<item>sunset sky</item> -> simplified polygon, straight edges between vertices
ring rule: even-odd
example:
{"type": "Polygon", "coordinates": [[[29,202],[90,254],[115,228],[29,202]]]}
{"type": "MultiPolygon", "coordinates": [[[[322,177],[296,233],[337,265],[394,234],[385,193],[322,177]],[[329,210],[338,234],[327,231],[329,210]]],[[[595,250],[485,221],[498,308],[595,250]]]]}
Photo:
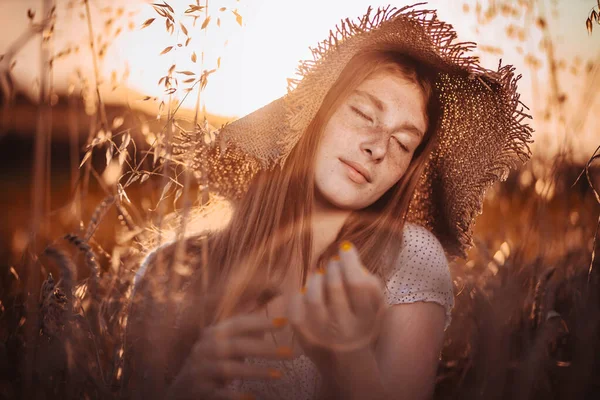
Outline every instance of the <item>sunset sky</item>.
{"type": "MultiPolygon", "coordinates": [[[[173,44],[177,37],[166,34],[164,22],[146,2],[137,0],[91,0],[95,35],[102,33],[105,21],[112,15],[106,8],[124,7],[124,13],[110,29],[123,26],[123,33],[112,43],[100,67],[106,84],[102,86],[105,99],[140,105],[142,95],[162,96],[162,89],[156,84],[174,62],[178,70],[200,71],[200,53],[205,52],[204,69],[216,68],[217,57],[221,57],[221,68],[211,77],[202,98],[209,112],[227,116],[243,115],[283,95],[287,86],[286,78],[293,77],[298,60],[311,57],[308,47],[316,45],[343,18],[355,18],[364,13],[369,5],[376,7],[388,4],[384,1],[362,0],[304,0],[300,2],[284,0],[213,0],[209,2],[211,22],[206,30],[200,31],[201,20],[193,27],[190,19],[186,24],[192,39],[188,48],[182,47],[160,56],[162,49],[173,44]],[[121,78],[128,64],[130,73],[126,82],[120,82],[121,89],[112,92],[110,82],[112,71],[121,78]],[[243,18],[243,27],[238,25],[231,10],[237,8],[243,18]],[[144,20],[156,17],[154,23],[144,30],[139,29],[144,20]],[[189,56],[193,50],[198,54],[198,63],[192,63],[189,56]],[[136,30],[128,31],[128,20],[133,20],[136,30]],[[221,20],[221,28],[215,26],[218,16],[221,20]],[[227,11],[219,12],[219,7],[226,7],[227,11]]],[[[540,50],[542,35],[534,20],[516,19],[500,15],[488,23],[482,23],[475,13],[477,3],[483,4],[483,9],[494,0],[435,0],[422,7],[437,9],[440,18],[454,25],[461,41],[477,41],[484,51],[479,53],[486,68],[496,68],[500,57],[506,63],[514,64],[523,77],[520,83],[522,101],[530,107],[535,119],[537,147],[555,148],[565,135],[576,138],[573,145],[583,157],[591,155],[590,149],[600,144],[600,134],[597,129],[600,113],[587,113],[588,109],[600,109],[600,102],[589,86],[593,84],[600,88],[600,25],[596,25],[592,36],[586,32],[585,20],[597,0],[538,0],[536,15],[545,14],[558,60],[564,60],[559,77],[560,88],[567,96],[564,125],[557,125],[556,114],[544,122],[546,95],[550,87],[546,54],[540,50]],[[529,27],[524,41],[508,38],[519,33],[510,27],[511,23],[516,28],[529,27]],[[597,67],[586,74],[586,65],[591,62],[597,67]],[[539,62],[539,67],[533,69],[530,61],[539,62]]],[[[79,16],[84,9],[80,4],[68,10],[68,1],[58,1],[56,30],[53,40],[54,53],[58,53],[71,43],[81,45],[81,51],[56,62],[54,70],[54,84],[58,92],[65,91],[71,82],[76,82],[74,71],[78,68],[91,79],[91,54],[87,48],[88,26],[79,16]]],[[[28,27],[27,9],[37,10],[36,21],[40,20],[41,0],[0,0],[2,11],[0,54],[5,53],[9,47],[28,27]]],[[[20,89],[33,93],[34,83],[39,73],[39,39],[31,41],[19,51],[13,75],[20,89]]],[[[180,16],[192,0],[173,0],[168,2],[180,16]]],[[[496,5],[524,3],[518,0],[507,1],[496,0],[496,5]]],[[[392,4],[399,7],[413,2],[399,1],[392,4]]],[[[183,106],[194,107],[191,100],[183,106]]]]}

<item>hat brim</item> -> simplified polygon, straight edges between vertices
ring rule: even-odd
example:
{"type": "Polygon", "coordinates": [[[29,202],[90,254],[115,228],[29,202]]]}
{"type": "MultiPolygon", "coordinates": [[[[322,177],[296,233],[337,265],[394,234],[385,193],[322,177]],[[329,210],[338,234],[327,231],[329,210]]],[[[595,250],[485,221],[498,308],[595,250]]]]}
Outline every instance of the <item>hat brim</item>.
{"type": "Polygon", "coordinates": [[[531,128],[525,123],[527,115],[517,93],[517,82],[521,76],[515,76],[512,65],[500,66],[494,71],[480,67],[477,58],[470,55],[476,44],[470,42],[455,43],[456,34],[451,25],[438,20],[434,10],[418,10],[410,6],[399,9],[388,7],[373,13],[371,9],[357,21],[344,20],[330,36],[313,50],[313,59],[301,62],[298,69],[299,79],[289,79],[288,94],[221,129],[217,146],[196,145],[196,170],[202,170],[213,191],[230,198],[242,197],[250,180],[257,171],[285,163],[286,158],[318,111],[325,96],[351,58],[363,51],[378,48],[394,51],[410,56],[438,72],[433,92],[439,97],[442,114],[435,145],[410,205],[408,220],[426,227],[436,235],[450,257],[464,257],[472,242],[472,234],[475,217],[481,213],[486,189],[498,181],[506,179],[511,168],[515,168],[530,157],[531,128]]]}

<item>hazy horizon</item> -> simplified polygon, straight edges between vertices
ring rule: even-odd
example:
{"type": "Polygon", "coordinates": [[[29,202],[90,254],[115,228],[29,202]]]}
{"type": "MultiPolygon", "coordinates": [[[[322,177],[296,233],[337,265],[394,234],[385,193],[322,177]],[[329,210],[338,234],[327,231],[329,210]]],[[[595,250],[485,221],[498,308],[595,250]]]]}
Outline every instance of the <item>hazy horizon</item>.
{"type": "MultiPolygon", "coordinates": [[[[110,15],[106,7],[124,7],[122,20],[123,32],[108,50],[99,68],[106,82],[101,88],[107,102],[126,102],[151,110],[161,101],[141,103],[140,95],[161,96],[162,89],[156,84],[174,62],[179,70],[200,70],[200,54],[204,49],[206,56],[205,69],[216,68],[216,57],[221,57],[221,67],[211,77],[202,98],[208,113],[232,117],[246,114],[276,99],[286,92],[286,78],[294,77],[298,60],[312,58],[308,46],[315,46],[343,18],[354,19],[364,13],[370,4],[374,9],[388,3],[381,1],[308,0],[301,2],[266,0],[245,1],[227,0],[209,3],[214,17],[207,30],[200,31],[201,19],[194,29],[191,22],[186,24],[192,38],[189,46],[198,53],[198,63],[191,63],[189,56],[190,49],[179,48],[159,57],[162,49],[172,44],[176,37],[167,34],[161,17],[143,1],[111,0],[91,3],[96,40],[110,15]],[[129,64],[129,78],[114,92],[110,86],[111,75],[121,76],[129,64]],[[238,8],[243,18],[243,27],[239,26],[230,10],[238,8]],[[143,21],[156,17],[155,22],[146,29],[139,29],[143,21]],[[128,31],[128,16],[130,12],[135,30],[128,31]],[[214,19],[221,16],[221,28],[217,28],[214,19]],[[217,7],[227,7],[227,11],[219,13],[217,7]]],[[[551,154],[566,136],[574,141],[574,150],[582,157],[591,155],[590,148],[598,146],[598,116],[587,111],[600,107],[600,102],[590,86],[597,83],[600,88],[600,26],[589,36],[584,22],[596,0],[537,1],[536,15],[545,15],[557,59],[565,61],[559,70],[560,91],[566,95],[564,122],[555,114],[546,120],[546,103],[550,87],[547,56],[540,48],[543,36],[535,21],[501,17],[483,25],[476,15],[476,1],[446,1],[438,0],[419,7],[437,9],[440,18],[452,24],[458,32],[458,41],[477,41],[481,50],[477,53],[485,67],[495,69],[501,57],[503,64],[514,64],[517,72],[523,75],[519,86],[523,101],[531,110],[537,143],[534,148],[547,149],[551,154]],[[518,32],[519,27],[530,27],[524,41],[509,39],[510,25],[518,32]],[[591,73],[586,73],[587,64],[593,66],[591,73]]],[[[85,77],[92,78],[91,55],[86,43],[88,35],[87,24],[79,16],[82,6],[70,10],[61,2],[57,7],[57,22],[52,44],[56,54],[71,43],[80,45],[80,52],[55,62],[53,76],[56,92],[65,92],[74,80],[77,67],[85,77]]],[[[5,20],[1,27],[4,31],[0,38],[0,54],[5,53],[10,46],[28,27],[27,9],[36,9],[38,22],[42,1],[2,0],[5,20]]],[[[18,88],[32,95],[39,68],[40,43],[38,38],[30,41],[16,56],[17,64],[12,74],[18,88]]],[[[182,14],[190,1],[167,1],[182,14]]],[[[193,91],[182,107],[193,108],[196,96],[193,91]]],[[[413,2],[393,3],[398,7],[413,2]]],[[[507,2],[496,2],[498,7],[507,2]]]]}

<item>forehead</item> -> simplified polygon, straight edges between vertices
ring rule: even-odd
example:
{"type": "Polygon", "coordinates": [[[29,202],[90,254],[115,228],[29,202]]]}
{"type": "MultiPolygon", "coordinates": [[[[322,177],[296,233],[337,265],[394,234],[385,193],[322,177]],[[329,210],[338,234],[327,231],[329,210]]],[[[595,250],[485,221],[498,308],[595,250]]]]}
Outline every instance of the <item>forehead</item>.
{"type": "Polygon", "coordinates": [[[393,105],[393,103],[401,103],[407,101],[414,102],[418,100],[423,104],[425,101],[425,95],[423,90],[417,82],[398,71],[388,71],[387,70],[373,73],[357,86],[356,90],[361,91],[365,91],[383,100],[387,100],[390,104],[384,105],[393,105]]]}

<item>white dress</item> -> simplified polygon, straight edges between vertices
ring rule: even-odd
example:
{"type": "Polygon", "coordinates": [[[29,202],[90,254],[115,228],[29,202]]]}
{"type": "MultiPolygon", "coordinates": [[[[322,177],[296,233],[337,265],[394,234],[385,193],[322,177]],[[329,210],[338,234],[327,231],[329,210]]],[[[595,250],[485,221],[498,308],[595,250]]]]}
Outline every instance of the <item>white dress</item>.
{"type": "MultiPolygon", "coordinates": [[[[452,308],[454,304],[453,291],[453,286],[446,257],[442,246],[435,236],[423,227],[407,223],[404,229],[402,248],[397,263],[397,269],[386,283],[385,296],[386,300],[389,305],[424,301],[437,303],[443,306],[446,312],[445,329],[450,324],[452,308]]],[[[283,361],[254,358],[245,359],[247,363],[256,364],[278,369],[283,372],[283,378],[267,382],[262,380],[236,380],[228,388],[254,394],[258,400],[312,400],[316,398],[320,384],[320,375],[311,360],[303,354],[291,360],[283,361]]]]}

